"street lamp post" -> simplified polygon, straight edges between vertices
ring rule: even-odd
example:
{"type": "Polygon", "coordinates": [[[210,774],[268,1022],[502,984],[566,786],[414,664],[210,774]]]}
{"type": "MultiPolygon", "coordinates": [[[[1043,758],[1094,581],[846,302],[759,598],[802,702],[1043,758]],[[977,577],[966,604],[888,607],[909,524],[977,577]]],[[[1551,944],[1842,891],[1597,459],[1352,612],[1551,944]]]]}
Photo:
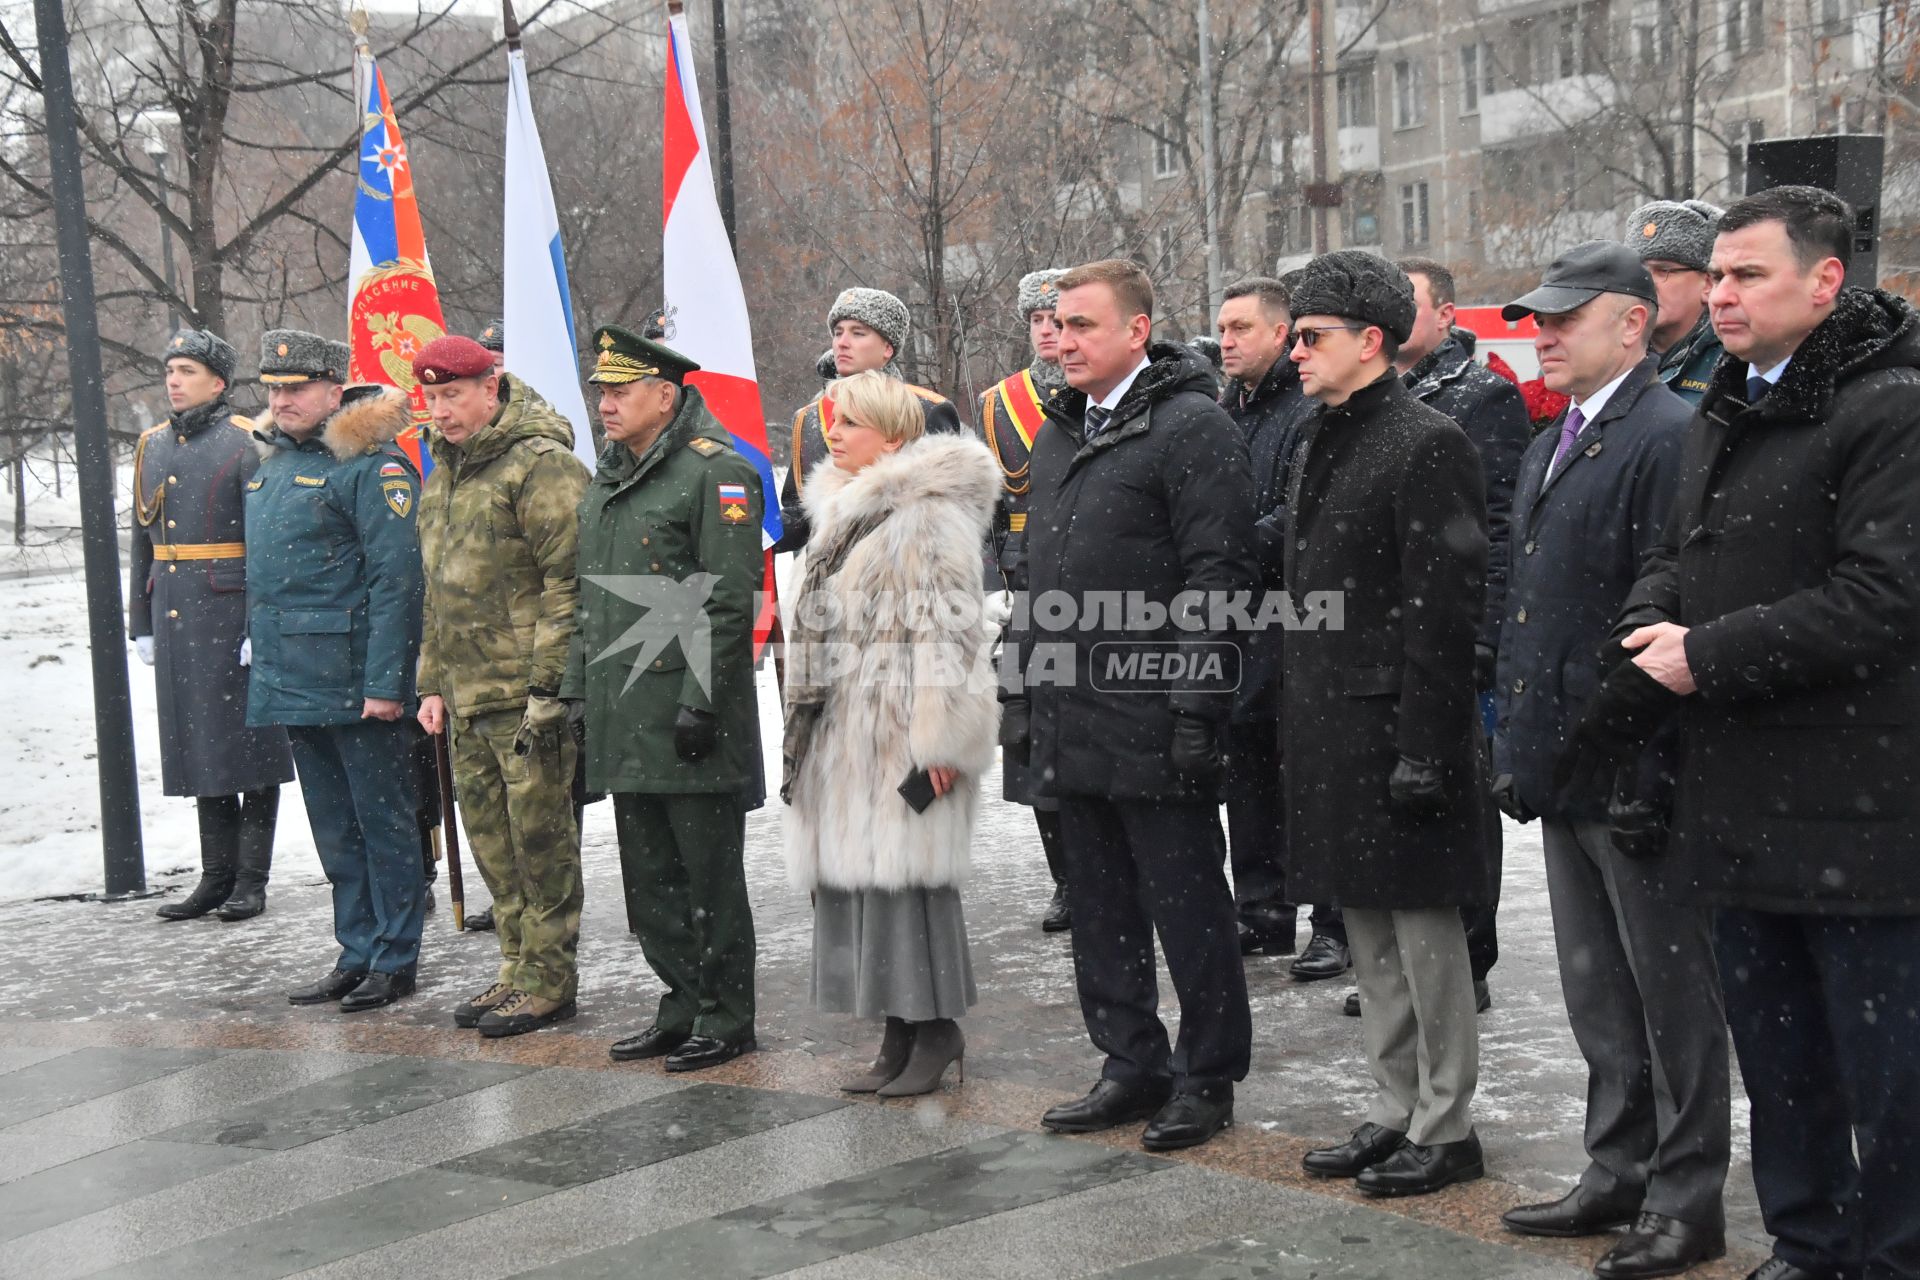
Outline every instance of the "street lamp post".
{"type": "MultiPolygon", "coordinates": [[[[164,204],[169,204],[166,170],[169,148],[163,131],[164,127],[180,123],[177,114],[172,111],[143,111],[137,119],[144,135],[143,149],[153,162],[159,199],[164,204]]],[[[163,213],[160,217],[161,248],[164,278],[167,290],[168,337],[180,327],[180,318],[175,302],[177,288],[171,226],[163,213]]]]}

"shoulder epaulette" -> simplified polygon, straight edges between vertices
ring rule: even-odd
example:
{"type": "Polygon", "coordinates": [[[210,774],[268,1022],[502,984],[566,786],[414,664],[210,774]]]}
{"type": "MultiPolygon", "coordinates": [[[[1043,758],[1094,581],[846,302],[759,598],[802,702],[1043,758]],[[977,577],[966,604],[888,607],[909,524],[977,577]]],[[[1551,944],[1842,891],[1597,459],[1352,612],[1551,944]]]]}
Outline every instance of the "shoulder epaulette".
{"type": "Polygon", "coordinates": [[[236,414],[229,417],[228,425],[252,435],[256,424],[252,418],[236,414]]]}
{"type": "Polygon", "coordinates": [[[142,432],[139,439],[144,440],[149,437],[168,429],[171,423],[165,419],[142,432]]]}
{"type": "Polygon", "coordinates": [[[948,398],[935,391],[909,383],[903,383],[909,391],[923,400],[932,403],[948,403],[948,398]]]}
{"type": "Polygon", "coordinates": [[[688,442],[688,447],[706,457],[711,457],[726,450],[727,446],[720,442],[704,437],[695,437],[688,442]]]}

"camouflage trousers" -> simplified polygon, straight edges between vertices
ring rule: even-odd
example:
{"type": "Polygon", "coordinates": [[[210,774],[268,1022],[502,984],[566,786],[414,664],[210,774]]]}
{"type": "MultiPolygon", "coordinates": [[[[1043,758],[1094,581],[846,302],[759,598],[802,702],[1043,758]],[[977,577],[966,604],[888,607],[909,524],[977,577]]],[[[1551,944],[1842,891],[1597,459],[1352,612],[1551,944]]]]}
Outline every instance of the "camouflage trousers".
{"type": "Polygon", "coordinates": [[[583,898],[579,835],[571,797],[577,747],[566,729],[536,742],[533,752],[516,756],[512,744],[523,714],[516,709],[467,718],[450,716],[452,761],[461,820],[474,859],[493,898],[495,929],[502,955],[499,981],[548,1000],[572,1000],[577,988],[576,954],[583,898]]]}

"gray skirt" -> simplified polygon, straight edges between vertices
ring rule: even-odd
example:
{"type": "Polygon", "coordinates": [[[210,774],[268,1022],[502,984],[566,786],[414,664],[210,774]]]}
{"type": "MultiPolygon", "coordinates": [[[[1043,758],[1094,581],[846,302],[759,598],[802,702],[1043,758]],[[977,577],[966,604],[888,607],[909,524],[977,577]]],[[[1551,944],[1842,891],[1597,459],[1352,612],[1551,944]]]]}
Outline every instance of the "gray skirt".
{"type": "Polygon", "coordinates": [[[959,1018],[977,999],[959,890],[954,886],[899,891],[849,890],[820,886],[815,893],[812,999],[817,1010],[869,1018],[889,1016],[915,1021],[959,1018]]]}

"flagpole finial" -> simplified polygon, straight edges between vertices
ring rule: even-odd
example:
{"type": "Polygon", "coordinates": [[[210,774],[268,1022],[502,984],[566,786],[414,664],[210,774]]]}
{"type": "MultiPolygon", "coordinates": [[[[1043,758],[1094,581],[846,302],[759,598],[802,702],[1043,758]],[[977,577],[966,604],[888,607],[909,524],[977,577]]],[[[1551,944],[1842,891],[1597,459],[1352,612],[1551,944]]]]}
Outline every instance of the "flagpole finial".
{"type": "Polygon", "coordinates": [[[503,30],[506,46],[511,52],[521,49],[521,30],[511,0],[502,0],[503,30]]]}
{"type": "Polygon", "coordinates": [[[349,24],[357,47],[363,47],[367,44],[369,24],[368,14],[364,8],[356,7],[349,13],[349,24]]]}
{"type": "Polygon", "coordinates": [[[684,10],[684,5],[683,0],[666,0],[668,10],[670,17],[683,15],[684,10]]]}

